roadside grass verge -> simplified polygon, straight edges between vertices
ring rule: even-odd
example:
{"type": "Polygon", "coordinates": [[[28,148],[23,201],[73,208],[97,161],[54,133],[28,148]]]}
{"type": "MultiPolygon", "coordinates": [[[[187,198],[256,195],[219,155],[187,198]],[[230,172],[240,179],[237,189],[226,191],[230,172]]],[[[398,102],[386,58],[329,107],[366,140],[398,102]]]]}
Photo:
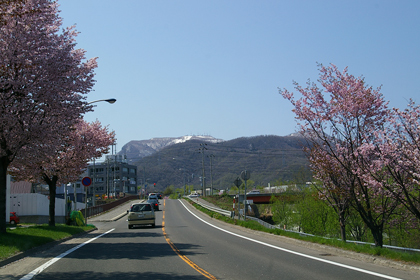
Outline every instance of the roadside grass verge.
{"type": "Polygon", "coordinates": [[[369,245],[362,245],[354,243],[343,242],[342,240],[325,238],[314,236],[305,236],[298,233],[290,232],[279,229],[271,229],[267,228],[255,221],[251,220],[246,220],[246,221],[234,219],[222,215],[216,212],[211,211],[201,206],[189,199],[186,200],[199,210],[207,214],[211,217],[232,224],[238,225],[252,230],[256,230],[282,236],[314,243],[330,246],[359,253],[386,258],[392,260],[420,265],[420,254],[415,252],[403,252],[385,248],[376,247],[369,245]]]}
{"type": "Polygon", "coordinates": [[[19,253],[54,241],[61,240],[66,238],[96,228],[92,225],[89,225],[80,227],[76,226],[70,226],[62,224],[57,224],[55,227],[46,225],[25,226],[19,225],[15,228],[8,227],[6,233],[7,234],[0,234],[0,260],[6,259],[19,253]]]}

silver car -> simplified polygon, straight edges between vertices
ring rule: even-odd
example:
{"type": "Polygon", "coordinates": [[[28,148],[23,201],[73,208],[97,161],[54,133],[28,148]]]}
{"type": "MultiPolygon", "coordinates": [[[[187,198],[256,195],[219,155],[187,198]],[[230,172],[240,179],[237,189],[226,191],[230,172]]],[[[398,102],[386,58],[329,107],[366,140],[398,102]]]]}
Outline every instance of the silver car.
{"type": "Polygon", "coordinates": [[[151,194],[149,194],[148,199],[154,199],[158,200],[158,198],[157,194],[153,193],[151,194]]]}
{"type": "Polygon", "coordinates": [[[131,229],[135,226],[140,225],[150,225],[155,228],[155,213],[153,207],[148,203],[135,203],[133,204],[132,204],[128,214],[128,228],[131,229]]]}

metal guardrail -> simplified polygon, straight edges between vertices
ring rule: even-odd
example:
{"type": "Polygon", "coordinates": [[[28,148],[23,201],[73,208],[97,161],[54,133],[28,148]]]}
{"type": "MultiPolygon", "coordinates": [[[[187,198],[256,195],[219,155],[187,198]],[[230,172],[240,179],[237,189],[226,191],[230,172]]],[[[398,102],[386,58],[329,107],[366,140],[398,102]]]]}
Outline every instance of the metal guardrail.
{"type": "MultiPolygon", "coordinates": [[[[250,219],[256,221],[262,225],[267,228],[274,229],[280,229],[287,232],[290,232],[298,234],[302,236],[310,236],[315,237],[315,235],[306,233],[283,229],[278,226],[272,225],[255,217],[250,216],[246,216],[246,219],[250,219]]],[[[207,209],[224,215],[232,218],[234,214],[232,211],[223,210],[223,209],[217,207],[213,207],[200,202],[197,200],[198,201],[194,201],[194,202],[207,209]]],[[[383,245],[384,248],[387,248],[400,251],[412,252],[420,253],[420,249],[409,248],[393,246],[389,245],[383,245]]],[[[365,242],[358,241],[346,240],[347,243],[351,243],[361,245],[369,245],[374,246],[374,244],[365,242]]],[[[326,237],[325,237],[321,237],[323,238],[330,239],[326,237]]]]}
{"type": "Polygon", "coordinates": [[[278,226],[272,225],[255,217],[250,216],[246,216],[246,219],[250,219],[256,221],[262,225],[267,228],[274,229],[280,229],[280,227],[278,226]]]}
{"type": "MultiPolygon", "coordinates": [[[[403,251],[414,253],[414,252],[419,253],[420,253],[420,249],[409,248],[393,246],[389,245],[383,245],[382,247],[394,250],[403,251]]],[[[363,242],[359,241],[346,240],[347,243],[354,243],[360,245],[367,245],[374,246],[374,244],[372,243],[363,242]]]]}
{"type": "Polygon", "coordinates": [[[232,219],[233,215],[233,212],[231,211],[225,210],[218,207],[214,207],[201,202],[197,200],[194,200],[188,197],[191,200],[204,208],[205,208],[212,211],[216,212],[225,216],[231,217],[232,219]]]}
{"type": "MultiPolygon", "coordinates": [[[[257,218],[249,216],[247,216],[247,219],[251,219],[258,222],[259,223],[264,226],[271,229],[280,229],[287,232],[290,232],[298,234],[302,236],[310,236],[315,237],[316,235],[306,233],[283,229],[279,226],[275,226],[261,220],[257,218]]],[[[394,250],[409,252],[413,252],[420,253],[420,249],[408,248],[404,247],[400,247],[388,245],[383,245],[382,247],[394,250]]],[[[372,246],[376,245],[374,243],[362,242],[360,241],[346,240],[347,243],[351,243],[361,245],[368,245],[372,246]]],[[[326,237],[318,236],[327,239],[331,239],[326,237]]]]}

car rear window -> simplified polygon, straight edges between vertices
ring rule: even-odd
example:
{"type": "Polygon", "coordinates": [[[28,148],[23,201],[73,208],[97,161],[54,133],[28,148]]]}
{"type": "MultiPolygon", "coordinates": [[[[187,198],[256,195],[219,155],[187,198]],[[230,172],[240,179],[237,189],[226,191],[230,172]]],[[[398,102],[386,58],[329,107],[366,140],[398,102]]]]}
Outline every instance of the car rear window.
{"type": "Polygon", "coordinates": [[[137,212],[146,211],[150,211],[152,210],[150,205],[148,204],[143,204],[139,205],[133,205],[131,209],[131,212],[137,212]]]}

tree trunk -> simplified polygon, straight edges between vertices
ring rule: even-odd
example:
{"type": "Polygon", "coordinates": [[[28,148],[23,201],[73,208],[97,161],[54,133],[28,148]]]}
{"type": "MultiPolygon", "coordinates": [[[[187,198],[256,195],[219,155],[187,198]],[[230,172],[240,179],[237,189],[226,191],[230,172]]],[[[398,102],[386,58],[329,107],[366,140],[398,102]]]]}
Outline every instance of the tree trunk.
{"type": "Polygon", "coordinates": [[[366,226],[369,228],[374,239],[375,246],[378,247],[382,247],[383,245],[383,223],[376,223],[369,212],[366,212],[359,210],[359,213],[366,226]]]}
{"type": "Polygon", "coordinates": [[[370,229],[374,239],[375,246],[378,247],[383,247],[383,227],[381,226],[377,226],[370,228],[370,229]]]}
{"type": "Polygon", "coordinates": [[[53,176],[51,179],[49,178],[44,174],[44,181],[48,184],[49,188],[49,226],[55,226],[55,206],[56,188],[56,184],[58,180],[58,178],[57,176],[53,176]]]}
{"type": "Polygon", "coordinates": [[[10,163],[7,156],[5,156],[0,158],[0,234],[2,234],[6,233],[6,216],[10,213],[6,213],[6,199],[7,170],[10,163]]]}
{"type": "Polygon", "coordinates": [[[339,219],[340,229],[341,237],[342,241],[346,242],[346,216],[345,211],[340,211],[339,215],[339,219]]]}

